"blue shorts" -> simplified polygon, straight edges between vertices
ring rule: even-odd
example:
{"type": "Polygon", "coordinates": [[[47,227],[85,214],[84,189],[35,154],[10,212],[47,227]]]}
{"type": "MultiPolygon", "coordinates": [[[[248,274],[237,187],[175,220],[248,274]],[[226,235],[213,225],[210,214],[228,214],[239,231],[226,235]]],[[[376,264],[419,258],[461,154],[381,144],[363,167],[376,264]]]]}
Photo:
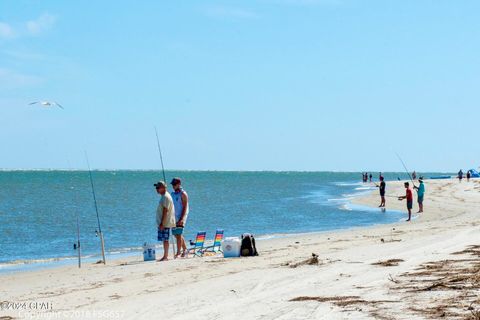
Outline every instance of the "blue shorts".
{"type": "Polygon", "coordinates": [[[174,227],[176,228],[172,228],[172,235],[182,235],[184,231],[184,228],[182,227],[174,227]]]}
{"type": "Polygon", "coordinates": [[[419,194],[418,199],[418,203],[421,204],[423,203],[424,196],[422,195],[421,197],[419,194]]]}
{"type": "Polygon", "coordinates": [[[158,241],[163,241],[161,242],[169,241],[170,233],[170,228],[165,228],[162,230],[158,229],[158,241]]]}

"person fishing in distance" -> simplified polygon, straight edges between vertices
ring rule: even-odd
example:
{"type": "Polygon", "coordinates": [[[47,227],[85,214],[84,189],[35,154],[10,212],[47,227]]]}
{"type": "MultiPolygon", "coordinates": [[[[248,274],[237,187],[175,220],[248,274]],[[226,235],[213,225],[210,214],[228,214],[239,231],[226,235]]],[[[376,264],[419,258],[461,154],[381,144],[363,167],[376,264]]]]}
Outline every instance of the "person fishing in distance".
{"type": "Polygon", "coordinates": [[[425,186],[423,181],[423,177],[420,177],[418,181],[419,181],[419,186],[414,186],[414,190],[415,188],[417,191],[417,199],[419,207],[419,211],[416,213],[423,213],[423,203],[425,191],[425,186]]]}
{"type": "Polygon", "coordinates": [[[404,185],[406,190],[406,194],[407,195],[398,197],[398,200],[402,200],[406,199],[407,201],[408,219],[406,220],[407,222],[411,221],[411,213],[413,206],[413,193],[409,186],[409,182],[405,182],[404,185]]]}
{"type": "Polygon", "coordinates": [[[375,184],[379,189],[379,191],[381,199],[381,203],[379,206],[380,208],[384,208],[386,203],[385,196],[386,184],[383,176],[380,176],[380,183],[379,185],[375,184]]]}

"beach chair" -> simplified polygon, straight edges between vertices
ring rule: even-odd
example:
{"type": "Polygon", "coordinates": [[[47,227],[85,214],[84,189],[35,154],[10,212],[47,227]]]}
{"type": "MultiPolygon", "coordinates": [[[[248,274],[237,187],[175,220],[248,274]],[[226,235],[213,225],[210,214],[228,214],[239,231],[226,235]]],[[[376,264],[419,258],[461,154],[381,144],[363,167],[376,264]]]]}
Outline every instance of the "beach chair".
{"type": "Polygon", "coordinates": [[[201,257],[203,254],[204,245],[206,236],[206,232],[197,232],[196,238],[194,243],[192,247],[187,250],[187,254],[193,254],[195,258],[196,255],[197,256],[201,257]]]}
{"type": "Polygon", "coordinates": [[[205,247],[204,246],[203,252],[214,252],[212,253],[222,252],[221,247],[221,243],[223,239],[224,235],[224,230],[222,229],[217,229],[215,235],[213,245],[205,247]]]}

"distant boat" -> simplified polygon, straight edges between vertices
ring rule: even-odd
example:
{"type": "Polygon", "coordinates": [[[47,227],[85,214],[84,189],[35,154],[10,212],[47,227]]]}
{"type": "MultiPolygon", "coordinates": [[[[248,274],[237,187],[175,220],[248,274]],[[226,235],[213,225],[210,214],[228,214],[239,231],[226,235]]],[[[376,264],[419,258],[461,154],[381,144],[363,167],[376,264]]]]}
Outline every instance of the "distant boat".
{"type": "Polygon", "coordinates": [[[441,175],[439,176],[433,176],[429,178],[431,179],[451,179],[451,176],[449,175],[441,175]]]}

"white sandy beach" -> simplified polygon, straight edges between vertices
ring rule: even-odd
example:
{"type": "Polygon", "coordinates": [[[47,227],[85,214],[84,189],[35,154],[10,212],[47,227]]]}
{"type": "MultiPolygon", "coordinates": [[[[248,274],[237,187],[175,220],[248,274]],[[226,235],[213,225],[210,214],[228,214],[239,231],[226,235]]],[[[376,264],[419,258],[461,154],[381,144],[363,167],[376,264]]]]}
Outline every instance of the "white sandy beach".
{"type": "MultiPolygon", "coordinates": [[[[480,180],[459,183],[455,180],[426,180],[425,213],[409,223],[401,221],[394,224],[324,233],[298,235],[258,242],[259,257],[230,259],[215,257],[180,259],[163,263],[141,261],[141,257],[108,261],[107,265],[86,264],[79,270],[75,265],[52,269],[0,275],[0,301],[23,304],[20,310],[0,310],[0,319],[258,319],[423,319],[427,318],[466,319],[480,319],[480,180]],[[48,310],[31,310],[31,303],[47,303],[48,310]],[[319,264],[308,264],[313,252],[319,255],[319,264]]],[[[401,182],[389,182],[387,189],[387,195],[404,195],[401,182]]],[[[370,195],[356,200],[359,204],[378,206],[379,200],[376,191],[370,195]]],[[[387,208],[404,210],[405,202],[388,197],[387,208]]]]}

